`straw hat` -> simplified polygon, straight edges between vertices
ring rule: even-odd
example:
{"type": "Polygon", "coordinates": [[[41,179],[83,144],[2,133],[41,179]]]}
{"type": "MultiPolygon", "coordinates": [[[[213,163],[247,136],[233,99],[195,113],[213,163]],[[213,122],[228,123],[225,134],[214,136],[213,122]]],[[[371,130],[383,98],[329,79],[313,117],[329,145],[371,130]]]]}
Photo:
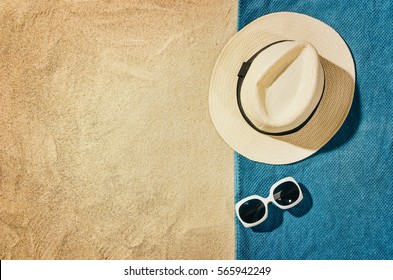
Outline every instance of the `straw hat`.
{"type": "Polygon", "coordinates": [[[347,45],[336,31],[317,19],[299,13],[281,12],[267,15],[256,20],[245,27],[232,38],[223,49],[216,63],[211,79],[209,99],[210,113],[215,126],[221,136],[235,151],[252,160],[272,164],[286,164],[299,161],[313,154],[332,138],[344,122],[352,103],[355,84],[355,69],[352,57],[347,45]]]}

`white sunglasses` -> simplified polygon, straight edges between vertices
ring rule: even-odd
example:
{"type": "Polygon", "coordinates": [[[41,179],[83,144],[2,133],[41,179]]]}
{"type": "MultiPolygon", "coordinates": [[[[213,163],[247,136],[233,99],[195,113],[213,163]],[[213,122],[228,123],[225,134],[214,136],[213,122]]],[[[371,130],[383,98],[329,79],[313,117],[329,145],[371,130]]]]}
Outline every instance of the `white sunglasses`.
{"type": "Polygon", "coordinates": [[[285,210],[295,206],[303,199],[303,195],[300,186],[293,177],[287,177],[278,181],[271,187],[269,196],[266,198],[256,195],[252,195],[243,199],[236,203],[236,213],[238,218],[245,227],[252,227],[258,225],[264,221],[265,221],[268,215],[268,204],[272,202],[281,209],[285,210]]]}

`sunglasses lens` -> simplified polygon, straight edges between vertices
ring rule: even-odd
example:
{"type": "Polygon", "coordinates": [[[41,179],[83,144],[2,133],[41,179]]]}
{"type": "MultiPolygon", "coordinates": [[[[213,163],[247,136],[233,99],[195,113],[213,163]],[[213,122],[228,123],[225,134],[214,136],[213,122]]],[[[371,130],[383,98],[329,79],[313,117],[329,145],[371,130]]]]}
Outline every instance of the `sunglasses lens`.
{"type": "Polygon", "coordinates": [[[293,182],[292,181],[288,181],[281,184],[275,188],[273,193],[275,201],[280,205],[285,206],[291,205],[297,201],[300,195],[300,191],[298,186],[293,182]]]}
{"type": "Polygon", "coordinates": [[[242,220],[246,223],[254,223],[258,221],[263,218],[266,212],[265,206],[263,202],[257,199],[252,199],[243,203],[239,208],[239,215],[242,220]]]}

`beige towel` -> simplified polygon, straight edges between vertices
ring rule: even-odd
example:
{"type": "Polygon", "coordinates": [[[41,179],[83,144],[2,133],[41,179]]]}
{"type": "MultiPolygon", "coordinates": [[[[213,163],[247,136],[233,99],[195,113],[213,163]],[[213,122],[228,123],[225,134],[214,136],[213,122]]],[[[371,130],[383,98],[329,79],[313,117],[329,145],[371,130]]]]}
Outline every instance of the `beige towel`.
{"type": "Polygon", "coordinates": [[[233,167],[232,152],[219,137],[211,122],[208,109],[208,90],[211,73],[221,48],[236,31],[236,0],[154,1],[50,1],[0,1],[0,259],[225,259],[234,257],[233,167]]]}

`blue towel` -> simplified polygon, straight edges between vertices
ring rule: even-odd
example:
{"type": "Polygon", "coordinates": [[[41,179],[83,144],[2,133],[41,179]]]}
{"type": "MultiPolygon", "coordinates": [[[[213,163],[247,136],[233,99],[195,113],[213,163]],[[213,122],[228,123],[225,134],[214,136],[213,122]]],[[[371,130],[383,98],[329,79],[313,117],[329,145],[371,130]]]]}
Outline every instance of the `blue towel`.
{"type": "Polygon", "coordinates": [[[298,206],[283,212],[270,204],[268,220],[255,228],[244,228],[238,220],[236,224],[236,254],[238,259],[393,259],[393,96],[393,1],[380,0],[360,0],[356,1],[342,0],[289,1],[283,0],[239,0],[239,10],[238,27],[240,29],[253,20],[266,14],[279,11],[289,11],[303,13],[321,20],[339,32],[350,48],[355,61],[357,78],[354,101],[348,117],[340,130],[321,150],[311,157],[295,164],[276,166],[253,162],[235,153],[235,202],[249,195],[256,194],[267,196],[271,185],[278,180],[286,176],[293,176],[301,185],[305,198],[298,206]]]}

